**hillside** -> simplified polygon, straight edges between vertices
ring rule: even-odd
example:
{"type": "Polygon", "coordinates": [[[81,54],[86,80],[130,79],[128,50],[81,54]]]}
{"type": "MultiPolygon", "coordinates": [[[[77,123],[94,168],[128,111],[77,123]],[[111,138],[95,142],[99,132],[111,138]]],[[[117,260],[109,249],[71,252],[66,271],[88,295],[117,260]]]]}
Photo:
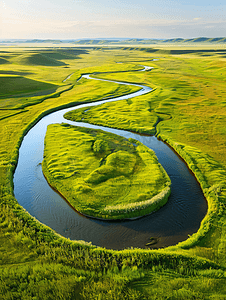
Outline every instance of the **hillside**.
{"type": "Polygon", "coordinates": [[[97,39],[81,39],[59,40],[54,40],[48,39],[44,40],[40,39],[26,40],[0,40],[1,43],[8,43],[6,44],[14,43],[46,43],[58,44],[65,43],[72,43],[82,45],[123,45],[127,44],[132,45],[142,44],[140,45],[157,44],[186,44],[184,45],[191,44],[195,44],[199,43],[204,44],[222,44],[226,43],[226,37],[217,37],[213,38],[203,37],[197,37],[199,38],[182,39],[184,38],[161,39],[134,38],[127,38],[97,39]]]}

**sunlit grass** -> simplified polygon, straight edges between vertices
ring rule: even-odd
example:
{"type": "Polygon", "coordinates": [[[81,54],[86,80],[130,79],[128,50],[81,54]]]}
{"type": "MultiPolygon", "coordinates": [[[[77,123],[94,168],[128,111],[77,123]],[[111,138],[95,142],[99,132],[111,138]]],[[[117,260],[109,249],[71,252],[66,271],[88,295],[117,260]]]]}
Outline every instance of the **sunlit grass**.
{"type": "MultiPolygon", "coordinates": [[[[47,54],[39,49],[34,50],[46,57],[61,61],[63,66],[48,66],[25,64],[20,64],[19,56],[32,54],[31,49],[12,48],[4,48],[1,54],[0,76],[15,75],[28,79],[59,86],[68,75],[75,73],[65,84],[71,84],[75,87],[56,98],[48,98],[39,103],[30,101],[30,105],[24,109],[12,110],[23,105],[17,98],[9,99],[7,95],[4,101],[10,101],[10,109],[0,110],[1,141],[0,160],[0,188],[1,208],[0,215],[1,273],[0,292],[4,299],[20,298],[29,299],[107,299],[162,299],[166,298],[177,299],[225,299],[226,234],[225,195],[225,167],[226,159],[225,152],[226,58],[215,50],[209,53],[198,53],[178,55],[165,51],[165,54],[132,49],[96,49],[78,53],[51,51],[47,54]],[[121,251],[114,251],[95,248],[82,241],[70,241],[57,235],[54,231],[35,220],[18,204],[13,195],[13,185],[12,176],[18,157],[18,148],[25,133],[45,113],[77,103],[94,101],[116,94],[129,93],[133,88],[104,83],[82,80],[77,83],[77,79],[84,73],[132,70],[139,69],[141,64],[155,67],[151,72],[100,74],[95,76],[137,83],[142,83],[156,89],[151,93],[133,100],[131,105],[129,101],[106,105],[106,114],[105,125],[110,124],[110,117],[114,117],[116,127],[131,128],[146,126],[151,131],[157,117],[162,117],[156,128],[158,134],[181,151],[181,155],[196,169],[205,182],[210,214],[204,223],[201,239],[195,235],[182,245],[186,250],[178,246],[157,250],[146,250],[132,249],[121,251]],[[139,117],[134,114],[132,107],[140,108],[139,117]],[[126,109],[132,117],[127,118],[122,109],[126,109]],[[136,122],[130,127],[128,126],[133,118],[136,122]],[[153,56],[160,60],[151,62],[153,56]],[[76,280],[81,276],[81,281],[76,280]]],[[[101,106],[99,111],[95,109],[95,113],[103,119],[101,106]]],[[[88,121],[94,110],[90,109],[88,121]]]]}
{"type": "Polygon", "coordinates": [[[10,96],[18,94],[24,94],[32,92],[32,93],[45,90],[55,90],[59,87],[58,86],[43,82],[37,81],[32,80],[25,77],[14,75],[15,76],[9,75],[1,75],[0,78],[0,97],[5,97],[10,95],[10,96]]]}
{"type": "Polygon", "coordinates": [[[97,107],[83,108],[69,112],[65,114],[65,118],[70,120],[77,121],[88,122],[93,124],[105,126],[106,125],[109,127],[118,128],[141,133],[150,134],[156,134],[155,126],[158,122],[159,118],[157,113],[151,111],[151,100],[150,102],[151,95],[150,94],[137,97],[136,100],[132,99],[125,100],[121,101],[117,101],[112,103],[106,103],[102,105],[97,107]]]}
{"type": "Polygon", "coordinates": [[[70,126],[71,125],[49,125],[45,140],[45,148],[43,166],[44,173],[47,178],[49,183],[63,195],[75,209],[84,214],[96,217],[105,218],[121,219],[140,216],[150,213],[165,204],[170,193],[170,179],[159,163],[153,151],[135,141],[129,141],[124,138],[109,133],[105,133],[101,131],[70,126]]]}
{"type": "Polygon", "coordinates": [[[215,260],[225,261],[222,254],[225,250],[225,220],[224,209],[226,201],[226,190],[225,185],[226,175],[224,166],[226,162],[225,149],[225,102],[226,90],[225,86],[226,76],[226,61],[218,53],[214,56],[212,52],[211,56],[202,56],[195,54],[186,54],[186,56],[160,56],[158,61],[145,63],[155,68],[147,72],[116,74],[102,74],[97,77],[108,79],[142,83],[155,89],[152,93],[117,103],[110,103],[95,107],[91,107],[87,112],[82,109],[68,113],[65,117],[75,120],[81,120],[95,124],[137,131],[146,132],[145,125],[149,125],[148,130],[157,134],[161,138],[169,143],[185,160],[198,179],[208,200],[209,212],[197,235],[192,236],[186,243],[181,243],[187,247],[199,243],[202,239],[202,245],[215,245],[215,260]],[[220,227],[218,236],[221,240],[220,244],[211,236],[215,236],[214,226],[220,227]],[[135,106],[139,114],[132,114],[135,106]]]}

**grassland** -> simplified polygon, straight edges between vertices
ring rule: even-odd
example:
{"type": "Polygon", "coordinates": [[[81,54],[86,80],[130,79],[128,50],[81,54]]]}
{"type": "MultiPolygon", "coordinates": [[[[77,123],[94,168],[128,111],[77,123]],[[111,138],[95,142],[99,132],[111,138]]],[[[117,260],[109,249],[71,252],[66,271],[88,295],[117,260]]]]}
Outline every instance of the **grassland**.
{"type": "Polygon", "coordinates": [[[166,203],[170,192],[170,180],[167,174],[159,163],[153,151],[133,140],[129,141],[110,133],[67,125],[57,125],[49,125],[45,140],[45,148],[43,165],[43,171],[51,186],[61,193],[74,208],[81,213],[90,216],[105,219],[121,219],[137,217],[148,214],[158,209],[166,203]]]}
{"type": "Polygon", "coordinates": [[[108,127],[110,127],[127,130],[140,133],[154,135],[156,131],[155,126],[158,122],[160,117],[170,118],[170,116],[162,114],[160,115],[154,112],[150,112],[151,101],[150,100],[150,94],[137,97],[136,96],[136,100],[130,99],[122,101],[118,101],[112,104],[110,103],[105,103],[99,107],[83,108],[69,112],[64,115],[65,118],[74,121],[81,121],[103,126],[107,124],[108,127]],[[107,122],[106,124],[105,119],[107,122]]]}
{"type": "MultiPolygon", "coordinates": [[[[197,52],[190,53],[181,51],[176,53],[164,47],[161,53],[157,51],[125,49],[91,49],[78,52],[74,49],[48,49],[48,56],[54,60],[61,61],[62,65],[53,66],[37,65],[32,61],[24,62],[23,55],[32,56],[34,52],[47,56],[42,49],[3,49],[0,53],[1,62],[0,75],[16,75],[42,83],[54,85],[54,93],[57,88],[71,85],[71,89],[55,97],[51,97],[53,90],[41,101],[31,103],[26,107],[22,107],[26,103],[24,92],[37,93],[37,90],[30,90],[26,87],[11,98],[4,94],[0,102],[5,104],[8,98],[11,104],[0,110],[1,118],[0,185],[1,208],[0,237],[1,241],[0,294],[3,299],[226,299],[226,270],[226,220],[225,207],[226,203],[225,174],[225,129],[226,61],[222,51],[197,52]],[[142,127],[142,121],[150,115],[150,130],[154,127],[158,136],[169,143],[186,161],[197,177],[208,200],[208,213],[198,232],[182,243],[165,249],[153,250],[129,249],[121,251],[115,251],[97,248],[83,241],[70,241],[58,235],[54,231],[35,220],[14,199],[12,178],[18,156],[18,148],[25,133],[40,117],[51,111],[78,103],[99,100],[116,92],[123,94],[131,91],[121,89],[118,85],[83,80],[76,82],[82,73],[131,70],[139,69],[142,64],[156,67],[152,71],[141,73],[99,74],[100,78],[118,79],[148,85],[156,90],[142,98],[132,99],[133,105],[139,102],[142,108],[138,125],[142,127]],[[67,82],[61,83],[71,73],[75,73],[67,82]],[[156,126],[155,122],[157,117],[163,117],[156,126]],[[158,58],[158,61],[151,62],[151,58],[158,58]],[[115,63],[123,60],[123,64],[115,63]],[[66,53],[68,57],[61,58],[66,53]]],[[[117,111],[117,116],[123,115],[122,108],[118,110],[116,104],[112,103],[106,111],[109,116],[117,111]]],[[[124,115],[124,123],[131,120],[124,115]]],[[[126,109],[130,109],[131,104],[125,103],[126,109]]],[[[121,126],[116,118],[115,127],[121,126]]],[[[105,125],[111,122],[107,116],[105,125]]]]}
{"type": "MultiPolygon", "coordinates": [[[[225,135],[224,131],[225,125],[225,80],[226,72],[224,59],[221,52],[215,55],[210,51],[209,56],[197,55],[166,56],[148,65],[155,67],[152,71],[144,72],[128,72],[120,75],[116,74],[101,74],[101,78],[116,80],[120,79],[129,82],[139,82],[155,89],[150,95],[146,95],[123,101],[105,104],[85,111],[81,109],[64,115],[72,120],[80,120],[82,115],[83,121],[99,125],[112,126],[123,129],[128,128],[133,131],[138,131],[144,133],[155,132],[157,136],[173,147],[186,162],[194,173],[201,186],[209,204],[209,210],[198,233],[182,245],[195,245],[204,235],[211,237],[212,232],[210,228],[214,225],[213,216],[224,214],[226,190],[225,185],[226,171],[224,166],[226,162],[225,157],[225,135]],[[139,113],[138,117],[134,112],[136,106],[139,113]],[[150,123],[147,129],[147,119],[150,123]],[[199,64],[196,63],[199,58],[199,64]]],[[[216,252],[223,254],[226,250],[223,241],[216,252]]]]}

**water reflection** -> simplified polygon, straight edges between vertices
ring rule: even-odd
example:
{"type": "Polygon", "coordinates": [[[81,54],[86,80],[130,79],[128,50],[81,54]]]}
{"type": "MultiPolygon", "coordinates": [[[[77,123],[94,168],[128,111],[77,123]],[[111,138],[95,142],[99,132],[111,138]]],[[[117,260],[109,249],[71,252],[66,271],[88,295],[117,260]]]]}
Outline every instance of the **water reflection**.
{"type": "MultiPolygon", "coordinates": [[[[95,245],[113,249],[123,249],[129,247],[137,247],[144,248],[149,241],[150,237],[159,237],[159,241],[153,248],[162,247],[175,244],[186,239],[188,235],[197,231],[201,221],[205,215],[207,210],[207,204],[198,183],[185,164],[167,145],[152,136],[143,136],[126,131],[113,129],[89,124],[69,121],[64,119],[63,115],[67,112],[75,108],[68,108],[50,114],[41,119],[25,136],[19,151],[19,161],[14,176],[14,192],[19,204],[23,206],[28,212],[42,222],[55,230],[63,236],[72,239],[90,241],[95,245]],[[131,221],[109,222],[84,217],[77,213],[60,195],[50,188],[42,173],[41,164],[43,159],[44,141],[47,125],[64,122],[78,126],[101,129],[129,138],[137,139],[145,145],[154,150],[160,162],[170,177],[172,182],[172,191],[167,204],[158,211],[150,215],[137,220],[131,221]]],[[[78,105],[76,108],[94,106],[102,103],[131,98],[149,92],[151,89],[141,85],[141,90],[132,94],[95,103],[78,105]]]]}

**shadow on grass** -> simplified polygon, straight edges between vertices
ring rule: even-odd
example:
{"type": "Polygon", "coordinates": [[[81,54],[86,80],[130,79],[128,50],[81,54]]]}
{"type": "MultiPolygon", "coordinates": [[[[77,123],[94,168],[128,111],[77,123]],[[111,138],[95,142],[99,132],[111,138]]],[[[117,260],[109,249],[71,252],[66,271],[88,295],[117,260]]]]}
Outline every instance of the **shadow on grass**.
{"type": "Polygon", "coordinates": [[[25,72],[11,71],[0,70],[0,74],[11,75],[17,75],[24,76],[29,75],[34,73],[31,72],[25,72]]]}

